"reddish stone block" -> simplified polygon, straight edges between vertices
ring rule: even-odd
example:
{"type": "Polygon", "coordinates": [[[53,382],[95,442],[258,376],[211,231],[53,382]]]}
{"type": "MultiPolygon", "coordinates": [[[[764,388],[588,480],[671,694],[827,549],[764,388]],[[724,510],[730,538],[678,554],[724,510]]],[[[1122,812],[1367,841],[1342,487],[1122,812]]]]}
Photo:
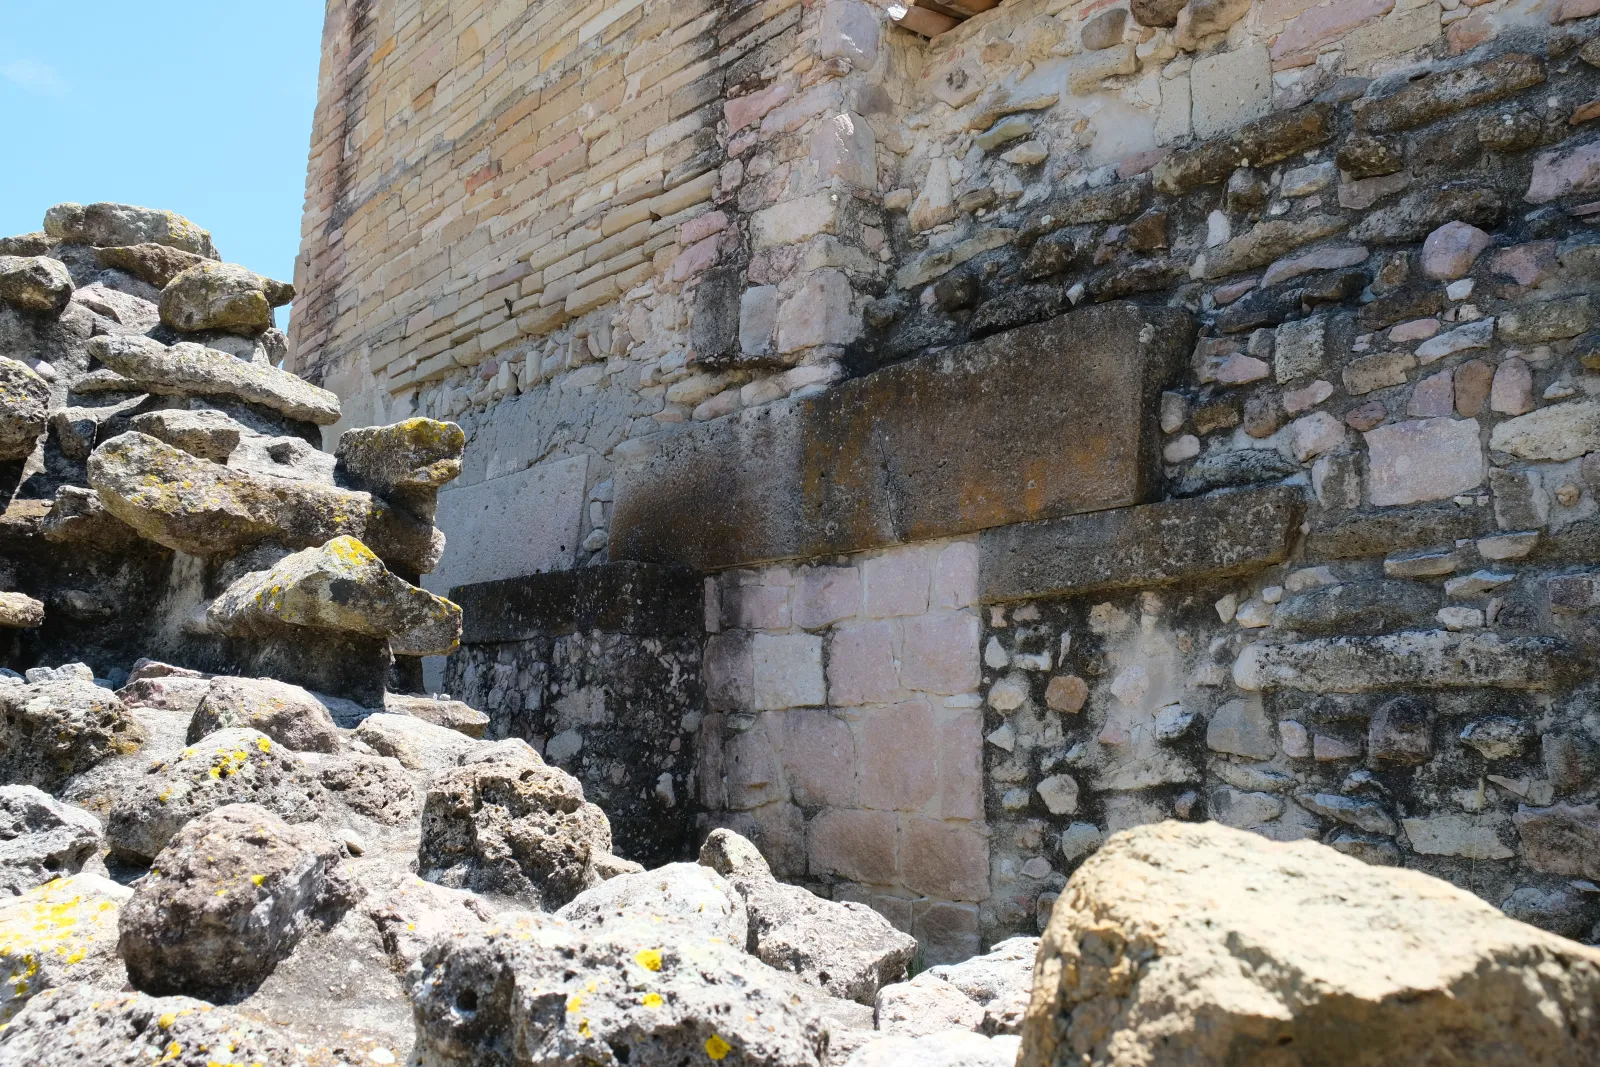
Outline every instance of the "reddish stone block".
{"type": "Polygon", "coordinates": [[[903,643],[901,661],[901,681],[905,688],[942,695],[953,695],[973,691],[980,681],[979,647],[979,623],[975,616],[957,613],[942,613],[907,619],[903,624],[903,643]]]}
{"type": "Polygon", "coordinates": [[[816,876],[834,875],[869,885],[889,885],[895,881],[895,861],[899,817],[891,812],[838,809],[828,809],[812,819],[806,829],[809,874],[816,876]]]}
{"type": "Polygon", "coordinates": [[[943,821],[920,816],[905,816],[902,823],[899,874],[901,882],[908,888],[925,895],[962,901],[980,901],[989,897],[988,876],[989,870],[987,833],[976,824],[943,821]]]}
{"type": "Polygon", "coordinates": [[[892,701],[900,691],[895,664],[895,628],[893,623],[883,621],[839,627],[831,636],[827,669],[829,702],[834,707],[848,707],[892,701]]]}
{"type": "Polygon", "coordinates": [[[920,812],[935,796],[939,788],[939,756],[936,744],[929,743],[937,737],[933,710],[926,700],[919,699],[889,706],[863,709],[860,721],[860,793],[862,806],[873,809],[920,812]]]}
{"type": "Polygon", "coordinates": [[[946,711],[944,720],[938,728],[939,777],[938,811],[944,818],[982,820],[984,813],[982,758],[982,735],[983,717],[981,711],[974,709],[955,712],[946,711]]]}
{"type": "Polygon", "coordinates": [[[781,713],[781,749],[784,770],[792,801],[806,808],[837,807],[856,807],[858,761],[856,741],[849,724],[828,710],[795,710],[781,713]]]}
{"type": "Polygon", "coordinates": [[[862,596],[860,571],[853,567],[823,567],[803,570],[797,575],[793,598],[792,616],[794,625],[807,629],[816,629],[860,613],[862,596]]]}
{"type": "Polygon", "coordinates": [[[930,557],[928,551],[917,549],[900,549],[867,561],[863,566],[865,597],[864,613],[869,619],[923,614],[928,610],[930,581],[930,557]]]}

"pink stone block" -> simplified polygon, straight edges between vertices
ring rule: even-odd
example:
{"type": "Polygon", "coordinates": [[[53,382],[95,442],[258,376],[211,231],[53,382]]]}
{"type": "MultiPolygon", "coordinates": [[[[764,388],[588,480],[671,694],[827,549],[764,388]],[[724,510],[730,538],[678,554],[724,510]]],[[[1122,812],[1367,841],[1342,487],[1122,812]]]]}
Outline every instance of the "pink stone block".
{"type": "Polygon", "coordinates": [[[1550,276],[1558,269],[1557,244],[1553,241],[1540,241],[1515,246],[1494,254],[1489,261],[1489,267],[1494,273],[1510,277],[1520,286],[1535,286],[1550,276]]]}
{"type": "Polygon", "coordinates": [[[959,542],[947,546],[940,552],[933,565],[933,608],[964,608],[976,604],[978,597],[978,545],[972,542],[959,542]]]}
{"type": "Polygon", "coordinates": [[[1524,196],[1528,203],[1543,204],[1569,195],[1584,194],[1600,188],[1600,138],[1594,138],[1585,143],[1550,150],[1536,157],[1528,191],[1524,196]]]}
{"type": "Polygon", "coordinates": [[[1453,415],[1455,405],[1453,371],[1445,370],[1419,381],[1413,391],[1408,408],[1408,414],[1414,417],[1425,418],[1453,415]]]}
{"type": "Polygon", "coordinates": [[[901,692],[895,662],[895,630],[893,622],[880,621],[838,627],[831,636],[827,669],[829,703],[836,708],[890,702],[901,692]]]}
{"type": "Polygon", "coordinates": [[[806,831],[809,873],[814,876],[837,876],[868,885],[890,886],[895,880],[899,816],[892,812],[843,809],[827,809],[811,820],[806,831]]]}
{"type": "Polygon", "coordinates": [[[794,625],[807,629],[817,629],[860,613],[862,597],[860,572],[854,567],[824,567],[803,570],[798,574],[794,589],[792,614],[794,625]]]}
{"type": "Polygon", "coordinates": [[[901,829],[899,878],[907,888],[925,895],[960,901],[981,901],[989,896],[988,836],[985,830],[977,824],[961,822],[947,822],[921,816],[904,816],[901,829]]]}
{"type": "Polygon", "coordinates": [[[918,940],[924,962],[931,966],[960,963],[978,954],[981,949],[979,915],[977,906],[939,901],[917,902],[911,933],[918,940]]]}
{"type": "Polygon", "coordinates": [[[859,722],[861,771],[860,776],[861,805],[869,809],[907,811],[920,811],[936,796],[939,785],[938,750],[930,741],[937,738],[933,710],[926,700],[919,699],[889,706],[863,709],[859,722]]]}
{"type": "Polygon", "coordinates": [[[1438,334],[1441,324],[1437,318],[1426,318],[1402,323],[1389,330],[1388,339],[1395,343],[1406,343],[1426,340],[1438,334]]]}
{"type": "Polygon", "coordinates": [[[724,231],[728,225],[728,218],[723,211],[710,211],[684,223],[680,229],[679,243],[687,247],[724,231]]]}
{"type": "Polygon", "coordinates": [[[938,728],[939,776],[938,813],[948,819],[982,820],[984,814],[982,758],[983,713],[975,709],[952,712],[948,710],[938,728]]]}
{"type": "Polygon", "coordinates": [[[1283,408],[1288,414],[1295,415],[1319,405],[1331,397],[1334,391],[1331,383],[1319,379],[1300,389],[1285,391],[1282,397],[1283,408]]]}
{"type": "Polygon", "coordinates": [[[886,554],[866,561],[863,565],[865,597],[865,614],[869,619],[923,614],[928,610],[930,581],[930,553],[922,549],[912,548],[892,550],[886,554]]]}
{"type": "Polygon", "coordinates": [[[1230,386],[1242,385],[1261,380],[1269,376],[1271,369],[1267,363],[1257,358],[1241,354],[1236,354],[1229,357],[1216,369],[1214,377],[1219,384],[1230,386]]]}
{"type": "Polygon", "coordinates": [[[1485,463],[1476,419],[1434,418],[1380,426],[1365,433],[1369,455],[1369,499],[1374,506],[1392,506],[1446,499],[1479,487],[1485,478],[1485,463]]]}
{"type": "Polygon", "coordinates": [[[1502,362],[1495,371],[1490,396],[1490,406],[1493,411],[1508,415],[1520,415],[1532,411],[1536,405],[1533,390],[1533,372],[1524,360],[1518,357],[1512,357],[1502,362]]]}
{"type": "Polygon", "coordinates": [[[1311,743],[1307,730],[1299,721],[1286,720],[1279,723],[1279,732],[1281,744],[1284,754],[1290,758],[1307,758],[1311,756],[1311,743]]]}
{"type": "Polygon", "coordinates": [[[1331,0],[1306,11],[1292,19],[1270,48],[1270,55],[1276,67],[1281,67],[1293,58],[1311,62],[1322,45],[1335,41],[1357,28],[1382,17],[1394,8],[1394,0],[1331,0]]]}
{"type": "Polygon", "coordinates": [[[778,630],[790,628],[791,622],[789,588],[777,585],[740,585],[729,582],[724,585],[722,597],[723,627],[730,629],[778,630]]]}
{"type": "Polygon", "coordinates": [[[1490,235],[1477,227],[1457,221],[1452,221],[1431,232],[1424,242],[1421,261],[1424,276],[1437,280],[1451,281],[1464,277],[1470,272],[1477,259],[1492,243],[1490,235]]]}
{"type": "Polygon", "coordinates": [[[979,645],[979,625],[977,617],[956,613],[942,613],[908,619],[904,622],[900,677],[904,688],[942,695],[955,695],[975,690],[980,680],[979,645]]]}
{"type": "Polygon", "coordinates": [[[849,724],[828,710],[794,710],[781,713],[781,749],[784,772],[793,801],[806,808],[857,806],[857,745],[849,724]]]}
{"type": "Polygon", "coordinates": [[[794,90],[793,81],[785,80],[776,83],[764,90],[728,100],[723,104],[730,134],[735,133],[752,123],[760,120],[771,111],[791,98],[794,90]]]}
{"type": "Polygon", "coordinates": [[[711,236],[689,247],[674,260],[671,270],[672,281],[682,282],[716,264],[720,257],[720,237],[711,236]]]}

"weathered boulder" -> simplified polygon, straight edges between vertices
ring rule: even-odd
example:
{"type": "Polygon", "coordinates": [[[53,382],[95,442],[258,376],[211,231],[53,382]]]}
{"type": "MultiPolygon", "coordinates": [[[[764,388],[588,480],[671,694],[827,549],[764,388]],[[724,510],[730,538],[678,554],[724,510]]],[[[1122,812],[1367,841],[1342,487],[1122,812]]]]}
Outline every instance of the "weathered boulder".
{"type": "Polygon", "coordinates": [[[461,935],[480,930],[493,920],[493,914],[482,897],[466,891],[451,889],[411,876],[382,894],[368,900],[365,910],[378,929],[384,948],[397,972],[403,973],[414,964],[433,941],[444,935],[461,935]]]}
{"type": "Polygon", "coordinates": [[[153,243],[143,243],[135,245],[96,248],[97,258],[103,266],[128,273],[158,289],[162,289],[174,278],[187,269],[208,261],[206,257],[165,245],[153,243]]]}
{"type": "Polygon", "coordinates": [[[390,693],[385,696],[385,711],[392,714],[408,716],[455,731],[471,738],[481,739],[490,721],[489,716],[461,701],[450,698],[390,693]]]}
{"type": "Polygon", "coordinates": [[[211,679],[204,677],[161,676],[134,678],[117,691],[117,695],[131,708],[139,707],[182,712],[192,715],[210,690],[211,679]]]}
{"type": "Polygon", "coordinates": [[[463,430],[456,424],[415,417],[389,426],[355,428],[342,433],[336,451],[340,471],[352,486],[380,495],[402,506],[423,521],[432,522],[436,511],[438,490],[460,474],[466,440],[463,430]]]}
{"type": "Polygon", "coordinates": [[[110,756],[130,754],[145,741],[146,731],[115,694],[79,677],[0,687],[0,781],[34,785],[49,792],[56,789],[69,777],[86,770],[110,756]]]}
{"type": "Polygon", "coordinates": [[[268,569],[251,572],[236,580],[207,610],[208,623],[219,632],[233,634],[284,626],[347,632],[388,639],[397,655],[446,655],[458,648],[463,618],[459,607],[394,575],[365,545],[352,536],[339,536],[325,544],[287,556],[268,569]]]}
{"type": "Polygon", "coordinates": [[[190,267],[173,278],[163,290],[160,305],[161,321],[177,331],[188,333],[210,330],[220,330],[252,335],[261,333],[273,325],[272,308],[291,302],[294,294],[293,286],[266,278],[235,264],[207,262],[190,267]]]}
{"type": "Polygon", "coordinates": [[[224,806],[185,825],[161,852],[151,873],[142,881],[120,915],[120,949],[135,989],[158,995],[185,994],[223,1003],[249,994],[285,959],[313,923],[332,924],[360,898],[360,892],[337,871],[342,849],[319,829],[291,825],[258,804],[224,806]]]}
{"type": "Polygon", "coordinates": [[[80,874],[50,881],[21,895],[0,900],[0,1035],[32,996],[52,988],[85,982],[106,983],[121,987],[124,971],[116,950],[119,909],[132,895],[131,891],[101,876],[80,874]]]}
{"type": "Polygon", "coordinates": [[[48,383],[26,365],[16,360],[0,357],[0,461],[26,458],[32,452],[37,438],[45,432],[48,423],[50,388],[48,383]]]}
{"type": "Polygon", "coordinates": [[[978,1034],[956,1030],[921,1037],[887,1036],[876,1038],[857,1050],[845,1063],[845,1067],[943,1067],[1011,1067],[1015,1064],[1021,1040],[1014,1036],[986,1037],[978,1034]]]}
{"type": "Polygon", "coordinates": [[[881,987],[902,980],[917,949],[917,940],[895,929],[886,918],[861,903],[827,901],[804,888],[779,882],[752,843],[727,829],[714,830],[702,848],[700,863],[706,868],[730,872],[725,877],[748,911],[748,951],[776,969],[791,973],[834,996],[872,1006],[881,987]]]}
{"type": "Polygon", "coordinates": [[[204,556],[236,551],[248,545],[270,540],[293,549],[319,545],[344,534],[357,537],[387,563],[425,574],[436,566],[443,549],[443,534],[369,494],[234,469],[200,460],[144,434],[129,431],[99,446],[89,460],[89,480],[107,510],[149,540],[181,552],[204,556]]]}
{"type": "Polygon", "coordinates": [[[0,300],[27,313],[56,316],[60,314],[72,299],[74,289],[71,276],[65,265],[56,259],[44,257],[21,257],[0,255],[0,300]]]}
{"type": "Polygon", "coordinates": [[[31,785],[0,785],[0,900],[6,894],[19,895],[60,877],[81,873],[85,864],[97,858],[101,847],[102,824],[95,816],[79,808],[60,802],[31,785]]]}
{"type": "Polygon", "coordinates": [[[42,602],[19,592],[2,592],[0,596],[0,627],[15,629],[34,628],[41,626],[45,618],[45,608],[42,602]]]}
{"type": "Polygon", "coordinates": [[[210,234],[185,218],[172,212],[114,203],[94,203],[86,206],[68,202],[56,205],[47,210],[44,221],[45,233],[64,242],[99,247],[124,246],[151,243],[172,247],[211,259],[218,257],[210,234]]]}
{"type": "Polygon", "coordinates": [[[584,800],[583,787],[575,777],[546,764],[525,744],[518,747],[494,746],[460,767],[437,776],[429,786],[424,802],[417,868],[421,877],[447,886],[510,897],[545,910],[557,909],[600,881],[594,859],[611,851],[610,828],[603,811],[584,800]]]}
{"type": "Polygon", "coordinates": [[[735,947],[746,947],[751,922],[741,895],[716,873],[698,864],[675,863],[647,872],[619,876],[585,891],[555,913],[557,917],[579,927],[601,926],[614,921],[668,921],[694,930],[700,937],[715,938],[735,947]]]}
{"type": "Polygon", "coordinates": [[[937,1034],[952,1029],[966,1029],[991,1034],[1020,1034],[1031,988],[1039,938],[1017,937],[996,944],[989,953],[957,964],[932,967],[906,983],[884,986],[876,1000],[877,1026],[885,1032],[914,1036],[937,1034]]]}
{"type": "Polygon", "coordinates": [[[93,338],[86,347],[90,355],[143,391],[168,396],[196,396],[233,398],[264,407],[294,419],[329,425],[341,417],[338,397],[272,365],[249,362],[212,348],[189,342],[168,347],[149,337],[123,334],[93,338]]]}
{"type": "Polygon", "coordinates": [[[46,540],[53,543],[85,545],[107,550],[125,550],[140,541],[136,531],[111,514],[104,506],[97,491],[74,486],[63,486],[58,492],[54,503],[43,524],[43,533],[46,540]]]}
{"type": "Polygon", "coordinates": [[[207,692],[197,706],[189,728],[188,741],[193,744],[220,730],[243,728],[257,731],[290,750],[330,753],[339,752],[341,738],[325,705],[304,688],[275,680],[231,677],[218,677],[210,682],[207,692]]]}
{"type": "Polygon", "coordinates": [[[436,775],[454,769],[465,755],[486,748],[485,743],[457,731],[408,715],[376,713],[363,720],[356,729],[355,738],[378,754],[395,758],[409,770],[436,775]]]}
{"type": "Polygon", "coordinates": [[[411,822],[417,815],[416,790],[406,769],[395,758],[351,752],[312,761],[313,770],[330,799],[341,803],[354,813],[387,826],[398,826],[411,822]]]}
{"type": "Polygon", "coordinates": [[[243,427],[223,412],[212,410],[189,411],[168,409],[142,414],[129,420],[129,428],[148,435],[201,459],[225,463],[239,445],[243,427]]]}
{"type": "Polygon", "coordinates": [[[1132,1063],[1159,1065],[1338,1063],[1342,1065],[1586,1063],[1600,1035],[1600,953],[1512,921],[1477,897],[1418,872],[1368,865],[1311,842],[1281,844],[1219,825],[1166,822],[1116,834],[1074,874],[1056,904],[1041,946],[1018,1066],[1132,1063]]]}
{"type": "Polygon", "coordinates": [[[787,990],[777,975],[733,946],[685,934],[679,927],[645,921],[579,929],[545,916],[514,912],[483,931],[441,939],[429,947],[409,974],[417,1028],[416,1057],[420,1067],[499,1063],[536,1067],[562,1067],[578,1063],[662,1067],[711,1061],[754,1067],[822,1067],[829,1042],[822,1020],[787,990]]]}
{"type": "Polygon", "coordinates": [[[142,779],[115,800],[107,821],[107,838],[113,854],[136,863],[150,863],[186,823],[218,808],[241,803],[256,803],[294,824],[319,819],[327,798],[315,777],[298,757],[260,732],[249,729],[228,729],[212,733],[172,758],[151,764],[142,779]]]}
{"type": "Polygon", "coordinates": [[[279,1067],[309,1067],[308,1061],[289,1039],[256,1019],[188,997],[155,998],[136,993],[113,992],[122,982],[109,980],[95,985],[77,985],[41,993],[0,1035],[0,1067],[82,1067],[86,1064],[126,1066],[161,1063],[164,1067],[217,1067],[246,1064],[279,1067]]]}

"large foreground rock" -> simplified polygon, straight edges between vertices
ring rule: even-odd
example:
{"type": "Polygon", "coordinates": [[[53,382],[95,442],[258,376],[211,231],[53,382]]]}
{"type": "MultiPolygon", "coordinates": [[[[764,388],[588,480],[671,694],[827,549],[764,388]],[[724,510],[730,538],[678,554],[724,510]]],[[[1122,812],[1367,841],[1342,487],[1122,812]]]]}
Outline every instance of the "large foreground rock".
{"type": "Polygon", "coordinates": [[[461,1067],[492,1064],[521,1067],[568,1067],[579,1064],[667,1067],[718,1062],[741,1067],[822,1067],[829,1041],[822,1020],[786,989],[779,976],[734,947],[690,933],[672,923],[619,923],[581,930],[551,917],[513,912],[483,931],[435,941],[410,973],[417,1028],[416,1062],[422,1067],[461,1067]]]}
{"type": "Polygon", "coordinates": [[[1367,865],[1311,842],[1281,844],[1226,827],[1168,822],[1116,834],[1074,874],[1057,903],[1041,947],[1018,1067],[1142,1064],[1148,1067],[1225,1065],[1379,1067],[1592,1064],[1600,1038],[1600,953],[1516,922],[1467,892],[1418,872],[1367,865]]]}
{"type": "Polygon", "coordinates": [[[610,825],[601,809],[585,801],[581,783],[571,775],[547,765],[524,742],[490,747],[459,768],[443,773],[431,783],[424,802],[417,870],[422,877],[446,886],[509,897],[544,910],[560,908],[602,880],[595,863],[611,851],[610,825]]]}
{"type": "Polygon", "coordinates": [[[98,858],[102,834],[100,821],[90,813],[59,801],[31,786],[0,786],[0,898],[8,893],[18,895],[63,876],[80,873],[86,863],[98,858]]]}
{"type": "Polygon", "coordinates": [[[113,854],[135,863],[150,863],[187,822],[227,805],[257,803],[292,823],[315,821],[325,810],[326,796],[315,776],[295,754],[254,729],[225,729],[207,736],[170,759],[152,763],[142,778],[114,802],[107,823],[107,838],[113,854]]]}
{"type": "Polygon", "coordinates": [[[294,751],[334,753],[340,749],[340,735],[326,706],[304,688],[271,679],[220,677],[210,682],[205,695],[197,706],[187,735],[191,745],[222,729],[251,729],[294,751]]]}
{"type": "Polygon", "coordinates": [[[156,995],[190,995],[224,1003],[249,994],[288,956],[313,922],[331,926],[360,898],[360,891],[338,873],[341,847],[315,827],[292,826],[258,804],[227,805],[186,825],[169,843],[120,916],[120,949],[134,987],[156,995]]]}
{"type": "Polygon", "coordinates": [[[971,1032],[947,1031],[942,1033],[916,1038],[894,1035],[879,1037],[856,1051],[846,1062],[846,1067],[984,1067],[1014,1067],[1020,1040],[1014,1036],[986,1037],[971,1032]]]}
{"type": "Polygon", "coordinates": [[[394,758],[409,770],[428,775],[437,775],[453,769],[468,755],[487,748],[486,743],[453,729],[406,714],[380,712],[368,716],[356,727],[355,738],[377,754],[394,758]]]}
{"type": "Polygon", "coordinates": [[[1029,999],[1039,938],[1017,937],[996,944],[989,953],[957,964],[932,967],[908,982],[885,986],[878,994],[876,1005],[877,1027],[886,1032],[915,1037],[939,1034],[957,1028],[989,1034],[1020,1034],[1029,999]]]}
{"type": "Polygon", "coordinates": [[[90,355],[118,374],[137,384],[142,390],[163,395],[228,397],[256,404],[292,418],[326,425],[337,421],[341,412],[337,396],[271,365],[248,362],[218,350],[187,342],[168,347],[148,337],[135,335],[110,335],[92,339],[87,346],[90,355]]]}
{"type": "Polygon", "coordinates": [[[215,556],[269,540],[293,549],[320,545],[343,534],[358,538],[387,563],[420,573],[432,571],[443,551],[443,534],[370,494],[226,467],[199,459],[147,435],[132,430],[101,445],[89,458],[89,481],[110,513],[153,542],[193,555],[215,556]]]}
{"type": "Polygon", "coordinates": [[[673,863],[651,871],[618,876],[579,895],[555,914],[576,926],[599,926],[618,921],[670,921],[696,930],[704,937],[717,938],[734,947],[745,947],[749,932],[749,914],[738,892],[714,872],[697,864],[673,863]]]}
{"type": "Polygon", "coordinates": [[[135,1067],[158,1063],[163,1067],[269,1067],[310,1067],[307,1058],[284,1036],[257,1020],[187,997],[156,998],[136,993],[120,993],[98,985],[77,985],[40,994],[0,1035],[0,1067],[135,1067]]]}
{"type": "Polygon", "coordinates": [[[293,553],[266,570],[251,572],[235,581],[207,610],[208,623],[221,633],[243,633],[286,626],[346,632],[387,639],[396,655],[450,655],[459,645],[463,617],[458,606],[394,575],[371,550],[354,537],[340,536],[321,546],[293,553]]]}
{"type": "Polygon", "coordinates": [[[34,785],[49,792],[58,789],[69,777],[89,769],[109,757],[135,752],[146,739],[145,729],[114,694],[86,680],[69,678],[0,687],[0,782],[34,785]]]}
{"type": "Polygon", "coordinates": [[[0,1034],[29,998],[50,988],[83,982],[105,983],[119,988],[124,980],[124,969],[117,953],[119,908],[133,895],[131,890],[93,874],[57,879],[18,897],[0,902],[0,1034]]]}

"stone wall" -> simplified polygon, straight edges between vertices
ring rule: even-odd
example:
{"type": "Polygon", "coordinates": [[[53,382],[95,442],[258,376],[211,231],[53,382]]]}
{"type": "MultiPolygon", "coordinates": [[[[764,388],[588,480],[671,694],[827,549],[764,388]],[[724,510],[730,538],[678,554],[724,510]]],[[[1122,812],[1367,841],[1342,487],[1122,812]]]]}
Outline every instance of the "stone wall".
{"type": "MultiPolygon", "coordinates": [[[[381,408],[458,418],[470,435],[462,485],[441,495],[440,527],[468,551],[445,559],[442,583],[634,559],[710,573],[692,814],[755,836],[786,876],[832,895],[867,900],[948,956],[1035,926],[1074,866],[1109,831],[1157,818],[1215,819],[1278,837],[1316,836],[1365,859],[1432,870],[1552,930],[1588,935],[1600,901],[1573,855],[1600,839],[1600,726],[1592,696],[1600,399],[1600,235],[1600,17],[1589,0],[1118,3],[1009,0],[927,41],[858,0],[723,6],[681,24],[644,3],[610,29],[517,70],[598,72],[684,32],[706,43],[695,164],[663,166],[661,192],[700,165],[705,198],[638,231],[663,242],[618,291],[590,306],[551,267],[626,205],[608,170],[610,109],[591,100],[584,165],[533,198],[509,191],[526,166],[491,171],[500,195],[457,217],[440,245],[355,230],[380,201],[380,159],[444,150],[401,123],[346,138],[340,164],[370,175],[334,197],[351,212],[309,216],[308,263],[358,253],[376,272],[426,260],[431,281],[396,283],[388,300],[444,302],[451,320],[383,310],[372,281],[306,279],[313,298],[297,315],[298,358],[336,388],[381,408]],[[522,268],[506,319],[480,295],[522,268]],[[959,597],[938,576],[956,559],[978,561],[959,597]],[[558,322],[529,311],[535,293],[562,292],[558,322]],[[441,372],[375,353],[384,340],[441,372]],[[317,325],[324,295],[347,317],[317,325]]],[[[359,20],[329,19],[341,77],[363,86],[422,53],[413,47],[350,63],[387,18],[417,42],[462,32],[472,8],[409,21],[377,2],[359,20]]],[[[491,69],[444,65],[439,84],[511,85],[491,69]]],[[[479,664],[474,696],[504,708],[476,645],[454,662],[479,664]]],[[[481,41],[512,41],[525,31],[515,18],[481,41]]],[[[445,199],[471,198],[463,162],[445,199]]],[[[349,98],[325,91],[319,128],[349,98]]],[[[564,7],[577,27],[603,9],[564,7]]],[[[548,3],[517,19],[557,21],[548,3]]]]}

